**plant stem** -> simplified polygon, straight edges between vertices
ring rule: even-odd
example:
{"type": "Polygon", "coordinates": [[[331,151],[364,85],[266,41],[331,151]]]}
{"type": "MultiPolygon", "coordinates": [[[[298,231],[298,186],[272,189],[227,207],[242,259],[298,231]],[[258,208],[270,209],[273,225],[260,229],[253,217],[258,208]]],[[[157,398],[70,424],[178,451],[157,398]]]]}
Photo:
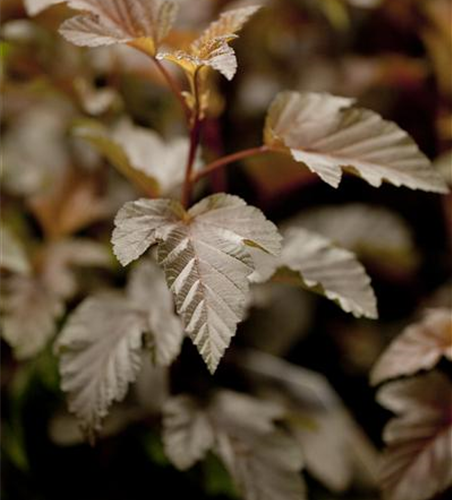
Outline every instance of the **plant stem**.
{"type": "Polygon", "coordinates": [[[171,90],[180,103],[185,115],[188,121],[190,117],[190,110],[180,89],[178,85],[171,75],[162,63],[155,57],[153,59],[157,67],[161,74],[168,84],[171,90]]]}
{"type": "Polygon", "coordinates": [[[193,184],[203,177],[220,168],[234,162],[253,156],[266,153],[270,151],[269,147],[265,145],[260,146],[252,148],[237,152],[220,158],[212,162],[202,169],[194,174],[191,180],[193,184]]]}
{"type": "Polygon", "coordinates": [[[195,101],[195,105],[190,122],[190,145],[185,172],[185,177],[182,192],[182,204],[186,209],[190,203],[192,184],[192,176],[193,166],[195,161],[197,148],[199,143],[201,128],[202,123],[200,119],[199,94],[197,72],[193,76],[193,90],[195,101]]]}

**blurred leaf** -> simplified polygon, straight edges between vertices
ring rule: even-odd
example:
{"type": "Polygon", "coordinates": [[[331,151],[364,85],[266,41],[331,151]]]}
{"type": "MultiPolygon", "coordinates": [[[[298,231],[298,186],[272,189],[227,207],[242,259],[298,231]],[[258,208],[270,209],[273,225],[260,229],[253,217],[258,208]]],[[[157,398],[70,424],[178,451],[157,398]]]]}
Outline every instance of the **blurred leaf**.
{"type": "Polygon", "coordinates": [[[1,268],[19,274],[29,274],[31,267],[23,245],[17,236],[6,226],[2,223],[0,227],[0,233],[1,239],[0,243],[1,247],[0,264],[1,268]]]}
{"type": "Polygon", "coordinates": [[[286,406],[287,419],[289,427],[304,456],[307,470],[317,479],[333,491],[344,491],[351,486],[353,480],[359,480],[368,487],[376,485],[377,454],[374,448],[357,424],[325,377],[319,373],[288,363],[278,358],[258,351],[250,350],[239,353],[235,361],[245,370],[260,391],[275,399],[286,406]]]}
{"type": "Polygon", "coordinates": [[[191,397],[184,395],[171,398],[164,407],[163,434],[163,440],[165,452],[170,461],[180,470],[185,470],[191,468],[195,463],[204,458],[207,452],[213,447],[214,439],[213,431],[206,413],[191,397]]]}
{"type": "Polygon", "coordinates": [[[15,356],[20,360],[32,357],[42,350],[55,333],[55,322],[63,314],[64,306],[59,296],[50,291],[39,279],[32,276],[12,276],[4,280],[2,294],[2,303],[1,307],[3,324],[1,332],[2,336],[13,348],[15,356]]]}
{"type": "Polygon", "coordinates": [[[397,417],[391,420],[384,431],[384,439],[388,446],[383,458],[381,473],[381,487],[387,500],[428,500],[452,485],[452,469],[450,465],[452,434],[451,403],[452,385],[446,376],[438,372],[432,372],[415,378],[393,382],[379,390],[378,399],[383,406],[396,413],[397,417]]]}
{"type": "Polygon", "coordinates": [[[422,320],[407,327],[390,345],[380,358],[371,373],[371,382],[375,385],[392,378],[403,376],[412,375],[421,370],[427,370],[433,368],[443,356],[452,361],[452,318],[450,310],[444,308],[427,310],[422,320]]]}
{"type": "Polygon", "coordinates": [[[296,216],[284,224],[288,227],[301,227],[307,230],[316,232],[330,239],[336,244],[352,251],[362,258],[368,258],[375,261],[384,266],[392,266],[409,270],[415,267],[417,263],[417,256],[412,235],[410,233],[405,221],[396,214],[384,208],[357,203],[351,203],[346,205],[332,206],[325,206],[311,209],[296,216]],[[371,226],[372,231],[368,231],[371,226]]]}
{"type": "Polygon", "coordinates": [[[108,161],[121,173],[135,185],[144,192],[152,196],[157,196],[159,189],[157,181],[153,175],[151,175],[132,164],[121,144],[118,144],[115,139],[110,137],[108,132],[100,123],[93,121],[84,121],[73,129],[75,136],[83,139],[90,143],[94,148],[107,158],[108,161]]]}
{"type": "Polygon", "coordinates": [[[447,192],[447,186],[431,166],[428,160],[419,150],[411,138],[395,124],[384,120],[377,114],[371,111],[352,107],[353,100],[326,94],[283,92],[278,95],[269,109],[264,135],[265,143],[272,149],[291,153],[295,160],[305,163],[309,169],[316,173],[327,183],[337,188],[341,179],[343,170],[362,177],[374,187],[379,187],[384,180],[395,185],[441,193],[447,192]]]}

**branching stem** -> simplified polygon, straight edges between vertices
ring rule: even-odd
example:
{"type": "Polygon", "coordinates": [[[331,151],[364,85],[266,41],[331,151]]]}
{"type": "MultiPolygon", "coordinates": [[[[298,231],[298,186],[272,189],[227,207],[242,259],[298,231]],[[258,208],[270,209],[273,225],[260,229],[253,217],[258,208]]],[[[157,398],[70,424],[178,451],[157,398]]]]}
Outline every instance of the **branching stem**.
{"type": "Polygon", "coordinates": [[[205,167],[201,171],[195,172],[192,176],[191,182],[194,183],[203,177],[211,173],[216,170],[225,166],[231,163],[253,156],[266,153],[270,151],[269,147],[265,145],[260,146],[240,151],[220,158],[212,162],[205,167]]]}

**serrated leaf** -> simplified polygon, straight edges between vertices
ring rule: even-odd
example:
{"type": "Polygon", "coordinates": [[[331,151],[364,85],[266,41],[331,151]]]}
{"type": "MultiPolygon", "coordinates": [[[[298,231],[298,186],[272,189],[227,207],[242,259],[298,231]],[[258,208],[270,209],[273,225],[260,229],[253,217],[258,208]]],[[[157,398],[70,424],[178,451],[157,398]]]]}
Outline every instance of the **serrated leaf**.
{"type": "Polygon", "coordinates": [[[109,406],[115,401],[121,401],[126,394],[129,384],[135,380],[141,365],[141,353],[143,334],[146,330],[146,322],[144,316],[131,308],[129,303],[122,296],[107,295],[87,298],[73,313],[66,324],[57,342],[57,347],[60,357],[61,388],[68,393],[69,409],[78,417],[85,432],[92,437],[100,430],[103,418],[107,415],[109,406]]]}
{"type": "Polygon", "coordinates": [[[121,43],[126,43],[148,53],[152,56],[156,55],[159,45],[169,32],[175,20],[177,12],[177,4],[169,0],[69,0],[68,5],[73,9],[85,11],[85,14],[78,15],[64,22],[59,31],[66,39],[76,45],[92,47],[104,46],[121,43]]]}
{"type": "Polygon", "coordinates": [[[65,0],[24,0],[24,4],[26,12],[30,16],[34,16],[54,5],[65,2],[65,0]]]}
{"type": "Polygon", "coordinates": [[[452,385],[446,376],[438,372],[432,372],[415,378],[393,382],[382,388],[378,394],[378,399],[381,404],[398,415],[389,422],[384,432],[384,439],[388,447],[383,457],[380,482],[386,500],[428,500],[452,485],[451,450],[452,435],[451,402],[452,385]]]}
{"type": "Polygon", "coordinates": [[[404,186],[414,189],[444,193],[448,191],[444,182],[410,137],[394,123],[384,120],[376,113],[372,111],[353,107],[354,100],[325,94],[311,93],[283,92],[276,97],[268,112],[264,135],[265,143],[272,149],[290,152],[295,160],[303,163],[331,186],[338,187],[344,170],[359,176],[376,188],[385,181],[397,186],[404,186]]]}
{"type": "Polygon", "coordinates": [[[19,359],[26,359],[32,357],[41,351],[54,334],[56,320],[63,314],[64,308],[63,304],[58,296],[50,291],[36,277],[20,276],[13,276],[3,282],[1,311],[2,309],[2,337],[13,347],[15,356],[19,359]]]}
{"type": "Polygon", "coordinates": [[[29,261],[24,248],[21,242],[13,232],[6,225],[0,224],[0,267],[9,271],[20,274],[29,274],[31,269],[29,261]]]}
{"type": "Polygon", "coordinates": [[[171,462],[180,470],[185,470],[193,466],[195,463],[204,458],[208,451],[212,448],[214,441],[214,434],[206,413],[191,397],[184,395],[171,398],[164,407],[163,420],[163,440],[165,452],[171,462]]]}
{"type": "Polygon", "coordinates": [[[127,295],[134,308],[141,310],[147,314],[147,322],[152,333],[147,340],[147,347],[151,350],[154,363],[160,366],[169,366],[180,353],[184,331],[182,323],[174,310],[174,301],[165,281],[164,273],[154,261],[148,260],[139,263],[132,271],[129,278],[127,289],[127,295]]]}
{"type": "MultiPolygon", "coordinates": [[[[131,274],[125,295],[113,294],[105,294],[88,298],[81,304],[69,318],[57,343],[57,349],[60,355],[60,369],[63,390],[69,393],[69,409],[82,421],[82,426],[90,437],[99,431],[111,404],[124,398],[129,384],[137,378],[139,369],[144,364],[148,377],[158,384],[154,389],[158,389],[162,398],[165,391],[165,373],[149,370],[143,357],[146,350],[151,350],[152,356],[146,355],[156,367],[168,366],[179,354],[183,338],[183,326],[174,312],[174,304],[170,293],[166,286],[164,274],[154,261],[144,261],[134,268],[131,274]]],[[[149,411],[150,404],[143,403],[149,411]]]]}
{"type": "Polygon", "coordinates": [[[209,67],[219,72],[229,80],[233,78],[237,69],[237,61],[233,50],[228,43],[237,38],[237,34],[251,17],[259,10],[260,6],[250,6],[227,11],[221,14],[218,20],[214,22],[194,41],[189,46],[186,50],[180,50],[173,53],[163,53],[158,56],[160,58],[169,60],[181,66],[188,74],[193,76],[201,67],[209,67]]]}
{"type": "Polygon", "coordinates": [[[427,370],[433,368],[443,356],[452,361],[452,319],[451,312],[447,309],[435,309],[427,311],[422,321],[408,326],[389,346],[378,361],[371,373],[371,382],[375,385],[392,378],[411,375],[421,370],[427,370]]]}
{"type": "Polygon", "coordinates": [[[158,260],[165,272],[168,285],[175,296],[177,310],[183,319],[186,331],[198,348],[210,371],[214,372],[236,329],[236,325],[243,319],[247,293],[249,288],[248,278],[255,269],[255,263],[249,249],[250,245],[275,256],[280,250],[280,237],[275,226],[256,208],[248,206],[239,197],[223,194],[208,196],[187,211],[177,202],[172,200],[142,200],[126,203],[117,215],[112,240],[115,253],[122,264],[126,265],[141,255],[150,245],[158,243],[158,260]]]}
{"type": "MultiPolygon", "coordinates": [[[[303,229],[290,229],[286,234],[279,263],[295,273],[295,279],[301,279],[302,284],[309,289],[317,292],[338,303],[343,310],[352,313],[355,317],[365,316],[371,318],[377,318],[376,299],[370,284],[370,280],[363,267],[352,252],[335,246],[327,238],[303,229]]],[[[284,279],[284,269],[281,274],[275,279],[284,279]]],[[[291,281],[290,273],[287,277],[291,281]]]]}

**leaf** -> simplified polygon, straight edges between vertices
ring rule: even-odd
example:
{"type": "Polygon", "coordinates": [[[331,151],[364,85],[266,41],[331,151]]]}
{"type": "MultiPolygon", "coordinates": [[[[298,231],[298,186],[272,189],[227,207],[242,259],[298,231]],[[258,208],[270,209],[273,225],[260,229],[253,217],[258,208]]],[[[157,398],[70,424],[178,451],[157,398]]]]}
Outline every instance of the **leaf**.
{"type": "Polygon", "coordinates": [[[191,468],[195,463],[204,458],[208,451],[213,447],[214,437],[213,430],[209,421],[206,413],[191,397],[184,395],[180,395],[169,399],[164,408],[163,421],[163,440],[165,452],[171,462],[180,470],[185,470],[191,468]]]}
{"type": "Polygon", "coordinates": [[[137,258],[151,245],[158,243],[158,260],[165,272],[168,285],[174,295],[178,312],[183,318],[186,331],[198,349],[209,369],[213,373],[236,330],[236,324],[243,319],[247,293],[249,288],[248,278],[256,267],[249,248],[259,249],[273,255],[278,254],[280,247],[280,237],[275,226],[256,208],[248,206],[239,197],[223,194],[208,196],[186,212],[178,202],[171,200],[142,200],[126,203],[116,216],[112,240],[115,255],[124,266],[137,258]]]}
{"type": "Polygon", "coordinates": [[[10,123],[2,138],[2,180],[8,191],[13,194],[27,196],[38,194],[42,194],[61,182],[70,164],[70,160],[65,140],[66,126],[72,110],[65,101],[53,97],[35,102],[26,107],[26,112],[18,113],[10,123]]]}
{"type": "Polygon", "coordinates": [[[281,431],[277,430],[274,420],[282,416],[282,411],[280,406],[230,391],[217,391],[206,408],[201,408],[197,402],[187,395],[181,395],[170,400],[165,408],[164,423],[164,436],[165,450],[172,462],[180,469],[186,469],[205,456],[212,447],[222,460],[247,500],[299,500],[304,497],[304,486],[299,472],[303,465],[300,451],[291,439],[281,431]]]}
{"type": "Polygon", "coordinates": [[[250,6],[227,11],[221,14],[218,20],[214,22],[194,41],[189,46],[186,51],[180,50],[173,53],[163,53],[158,56],[161,59],[166,59],[180,65],[192,78],[201,67],[209,67],[219,72],[229,80],[233,78],[237,69],[237,62],[234,51],[228,44],[237,37],[236,33],[240,31],[249,19],[259,10],[260,6],[250,6]]]}
{"type": "Polygon", "coordinates": [[[333,491],[342,492],[350,487],[354,478],[358,478],[368,486],[375,486],[376,481],[377,458],[375,449],[351,416],[337,394],[322,374],[294,365],[273,356],[255,350],[247,350],[239,354],[236,358],[238,364],[250,377],[255,386],[269,397],[274,393],[274,398],[286,407],[286,420],[294,440],[299,445],[304,457],[307,470],[319,481],[333,491]]]}
{"type": "Polygon", "coordinates": [[[121,43],[127,43],[155,57],[160,44],[168,34],[175,20],[177,12],[177,4],[169,0],[69,0],[68,5],[73,9],[86,11],[86,14],[78,15],[64,22],[59,31],[66,39],[76,45],[92,47],[105,46],[121,43]]]}
{"type": "MultiPolygon", "coordinates": [[[[112,132],[111,137],[123,150],[133,167],[149,177],[154,177],[158,182],[160,195],[178,194],[184,179],[184,171],[182,167],[185,163],[190,147],[189,140],[185,137],[178,137],[165,141],[157,133],[152,130],[134,125],[128,121],[122,120],[112,132]]],[[[193,168],[195,172],[202,166],[200,155],[197,154],[193,168]]]]}
{"type": "Polygon", "coordinates": [[[121,145],[116,142],[109,134],[105,128],[96,122],[85,122],[81,125],[77,126],[72,130],[75,136],[88,142],[112,164],[117,170],[134,184],[139,189],[152,196],[157,196],[159,192],[159,187],[157,181],[154,177],[134,166],[121,145]]]}
{"type": "Polygon", "coordinates": [[[272,149],[291,153],[295,160],[303,163],[331,186],[338,187],[344,170],[361,177],[374,187],[379,187],[384,180],[399,187],[404,186],[414,189],[444,193],[448,191],[444,182],[410,137],[394,123],[384,120],[373,111],[353,107],[353,100],[326,94],[287,92],[278,95],[269,109],[264,134],[264,143],[272,149]]]}
{"type": "MultiPolygon", "coordinates": [[[[357,260],[352,252],[335,246],[327,239],[320,235],[300,228],[287,231],[280,260],[281,264],[296,273],[296,279],[301,280],[302,284],[310,290],[315,291],[338,303],[343,310],[352,313],[355,317],[365,316],[371,318],[377,318],[376,299],[370,284],[370,280],[363,267],[357,260]]],[[[287,278],[291,280],[291,275],[284,277],[284,270],[274,278],[283,280],[287,278]]]]}
{"type": "Polygon", "coordinates": [[[152,358],[157,366],[169,366],[180,353],[184,332],[183,325],[174,310],[174,301],[165,281],[164,273],[154,261],[149,260],[141,262],[132,270],[127,287],[127,295],[133,307],[146,313],[149,328],[152,333],[147,340],[147,346],[152,352],[152,358]]]}
{"type": "Polygon", "coordinates": [[[61,388],[68,393],[69,408],[81,421],[81,426],[90,438],[100,431],[103,418],[107,415],[109,406],[115,401],[120,401],[125,397],[129,384],[135,380],[141,365],[141,354],[143,334],[146,330],[146,322],[144,316],[133,310],[123,296],[105,295],[87,298],[69,318],[57,342],[57,350],[60,356],[61,388]]]}
{"type": "Polygon", "coordinates": [[[42,263],[41,280],[48,290],[60,297],[67,299],[73,296],[77,291],[79,286],[74,272],[76,268],[83,267],[93,267],[108,268],[111,264],[111,254],[104,245],[86,238],[73,238],[71,239],[64,239],[48,244],[45,250],[42,263]]]}
{"type": "Polygon", "coordinates": [[[215,450],[222,460],[241,492],[245,500],[299,500],[305,497],[305,488],[300,473],[303,463],[300,449],[289,436],[275,426],[274,420],[283,416],[281,406],[229,391],[221,391],[214,397],[209,412],[216,433],[215,450]]]}
{"type": "Polygon", "coordinates": [[[1,235],[0,244],[0,264],[1,268],[19,274],[30,274],[31,266],[22,243],[10,229],[2,223],[0,227],[0,237],[1,235]]]}
{"type": "Polygon", "coordinates": [[[350,203],[344,205],[332,206],[324,206],[306,211],[287,222],[287,227],[300,227],[320,234],[331,240],[336,244],[354,252],[360,257],[372,259],[383,265],[396,264],[398,268],[413,269],[417,262],[417,257],[412,236],[405,221],[399,216],[383,207],[369,205],[358,203],[350,203]],[[370,226],[373,231],[368,231],[370,226]]]}
{"type": "Polygon", "coordinates": [[[242,441],[228,435],[221,435],[218,446],[217,451],[238,487],[242,493],[244,500],[300,500],[307,498],[304,484],[300,472],[302,465],[301,453],[297,453],[293,440],[281,432],[277,432],[254,440],[242,441]]]}
{"type": "Polygon", "coordinates": [[[384,439],[388,446],[383,458],[380,481],[386,500],[428,500],[452,485],[452,469],[450,465],[452,433],[450,398],[452,391],[450,380],[444,375],[438,372],[432,372],[427,374],[410,379],[393,382],[379,390],[378,399],[381,404],[398,415],[389,422],[384,432],[384,439]]]}
{"type": "Polygon", "coordinates": [[[20,360],[32,357],[42,350],[55,332],[55,321],[63,314],[64,308],[63,304],[58,296],[51,292],[36,277],[20,276],[14,276],[4,280],[2,298],[2,336],[11,346],[14,350],[15,357],[20,360]]]}
{"type": "Polygon", "coordinates": [[[393,341],[377,362],[371,373],[371,382],[374,386],[388,379],[404,376],[412,375],[421,370],[427,370],[433,368],[443,356],[452,361],[452,318],[449,309],[433,309],[426,312],[422,321],[409,326],[393,341]]]}
{"type": "MultiPolygon", "coordinates": [[[[87,141],[100,153],[106,157],[108,161],[139,188],[155,196],[177,194],[183,182],[184,172],[182,166],[185,162],[189,148],[189,140],[181,137],[165,141],[154,131],[134,125],[129,120],[122,120],[109,131],[96,122],[86,121],[73,129],[75,135],[87,141]]],[[[193,169],[198,170],[202,164],[198,154],[193,169]]]]}

